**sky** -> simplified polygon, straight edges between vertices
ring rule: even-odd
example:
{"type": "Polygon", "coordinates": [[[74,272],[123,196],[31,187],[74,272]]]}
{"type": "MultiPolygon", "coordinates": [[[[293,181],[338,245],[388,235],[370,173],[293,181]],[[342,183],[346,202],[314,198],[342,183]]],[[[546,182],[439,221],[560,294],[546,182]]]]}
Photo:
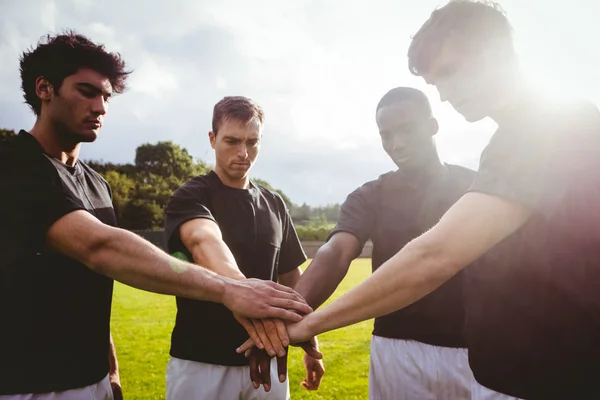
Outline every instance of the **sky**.
{"type": "MultiPolygon", "coordinates": [[[[214,155],[208,141],[213,105],[226,95],[242,95],[254,99],[265,109],[266,118],[261,153],[251,174],[284,191],[297,204],[321,205],[342,202],[349,192],[395,167],[382,150],[375,122],[375,105],[388,90],[397,86],[414,86],[428,94],[441,129],[435,139],[442,160],[476,169],[481,152],[497,126],[489,119],[470,125],[448,105],[440,103],[436,90],[408,72],[406,53],[411,38],[440,0],[176,0],[162,1],[130,0],[0,0],[0,127],[15,130],[32,128],[35,118],[21,97],[18,56],[45,34],[72,28],[122,55],[132,72],[127,92],[113,99],[97,142],[82,147],[81,158],[122,163],[133,162],[137,145],[167,140],[183,146],[195,157],[214,164],[214,155]]],[[[569,3],[543,0],[510,0],[500,1],[514,27],[517,46],[526,70],[552,94],[576,93],[600,104],[600,54],[598,50],[600,3],[583,0],[573,0],[569,3]]]]}

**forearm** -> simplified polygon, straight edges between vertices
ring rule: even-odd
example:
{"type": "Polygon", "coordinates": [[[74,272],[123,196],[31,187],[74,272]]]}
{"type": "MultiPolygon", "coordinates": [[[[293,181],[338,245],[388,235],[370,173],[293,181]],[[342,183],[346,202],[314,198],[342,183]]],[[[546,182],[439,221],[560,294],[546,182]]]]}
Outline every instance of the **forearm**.
{"type": "Polygon", "coordinates": [[[120,229],[114,228],[90,253],[89,259],[84,262],[94,270],[100,273],[131,286],[141,289],[154,292],[201,300],[220,302],[227,283],[226,279],[195,265],[171,257],[155,246],[133,233],[120,229]]]}
{"type": "Polygon", "coordinates": [[[283,274],[279,276],[278,283],[285,286],[292,288],[292,289],[295,288],[299,281],[302,275],[302,270],[298,266],[297,268],[287,273],[283,274]]]}
{"type": "Polygon", "coordinates": [[[347,273],[350,264],[350,260],[343,259],[342,255],[338,252],[324,245],[318,252],[316,256],[307,269],[302,275],[294,288],[299,294],[303,296],[309,305],[315,310],[324,303],[334,292],[347,273]]]}
{"type": "Polygon", "coordinates": [[[222,276],[237,280],[245,279],[245,275],[240,270],[232,253],[223,241],[219,238],[208,237],[195,244],[191,250],[192,255],[195,263],[210,271],[222,276]]]}
{"type": "Polygon", "coordinates": [[[420,299],[438,287],[458,271],[461,267],[450,262],[444,254],[433,245],[428,245],[425,240],[419,238],[405,246],[405,248],[385,263],[373,274],[362,283],[332,303],[320,310],[308,316],[306,321],[311,327],[311,333],[318,334],[369,319],[385,315],[402,308],[420,299]]]}
{"type": "Polygon", "coordinates": [[[109,370],[111,374],[119,373],[118,372],[118,363],[116,353],[116,349],[115,347],[113,338],[111,332],[110,336],[109,347],[109,355],[108,353],[109,360],[109,370]]]}

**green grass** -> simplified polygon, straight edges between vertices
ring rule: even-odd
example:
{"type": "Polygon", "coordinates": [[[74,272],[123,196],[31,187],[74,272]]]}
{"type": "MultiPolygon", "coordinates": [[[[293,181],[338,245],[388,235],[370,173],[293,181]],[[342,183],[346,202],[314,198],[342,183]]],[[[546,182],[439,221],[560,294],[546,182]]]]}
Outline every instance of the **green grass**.
{"type": "MultiPolygon", "coordinates": [[[[124,394],[127,399],[164,399],[166,366],[169,358],[170,335],[173,327],[176,308],[174,298],[144,292],[116,283],[114,296],[112,318],[112,332],[116,345],[124,394]]],[[[302,360],[302,350],[291,347],[289,361],[289,379],[292,399],[363,399],[367,398],[370,333],[372,329],[372,321],[367,321],[319,336],[326,371],[319,391],[308,392],[299,386],[305,374],[302,360]]],[[[370,273],[370,259],[358,259],[353,263],[347,276],[333,296],[331,300],[336,298],[365,279],[370,273]]]]}

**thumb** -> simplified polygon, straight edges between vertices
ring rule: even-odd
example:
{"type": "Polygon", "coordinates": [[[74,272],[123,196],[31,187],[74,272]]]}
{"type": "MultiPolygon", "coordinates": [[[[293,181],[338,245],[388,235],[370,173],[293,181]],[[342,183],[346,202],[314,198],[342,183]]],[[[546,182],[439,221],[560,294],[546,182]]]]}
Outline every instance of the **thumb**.
{"type": "Polygon", "coordinates": [[[299,346],[304,350],[307,355],[313,358],[318,359],[322,359],[323,357],[322,353],[315,347],[313,343],[309,342],[308,342],[300,344],[302,345],[299,346]]]}

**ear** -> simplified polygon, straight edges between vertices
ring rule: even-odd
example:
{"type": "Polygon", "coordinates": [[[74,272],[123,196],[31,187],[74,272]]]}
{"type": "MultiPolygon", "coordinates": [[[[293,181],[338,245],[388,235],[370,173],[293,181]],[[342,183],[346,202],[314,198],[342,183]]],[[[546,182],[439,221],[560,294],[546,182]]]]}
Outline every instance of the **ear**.
{"type": "Polygon", "coordinates": [[[208,135],[209,135],[209,140],[212,148],[215,149],[216,145],[216,134],[212,131],[210,131],[208,135]]]}
{"type": "Polygon", "coordinates": [[[35,87],[37,96],[43,101],[49,101],[53,92],[53,87],[51,83],[47,79],[41,76],[36,79],[35,87]]]}
{"type": "Polygon", "coordinates": [[[431,135],[432,137],[436,135],[439,129],[439,125],[437,119],[433,118],[431,118],[430,121],[430,127],[431,135]]]}

